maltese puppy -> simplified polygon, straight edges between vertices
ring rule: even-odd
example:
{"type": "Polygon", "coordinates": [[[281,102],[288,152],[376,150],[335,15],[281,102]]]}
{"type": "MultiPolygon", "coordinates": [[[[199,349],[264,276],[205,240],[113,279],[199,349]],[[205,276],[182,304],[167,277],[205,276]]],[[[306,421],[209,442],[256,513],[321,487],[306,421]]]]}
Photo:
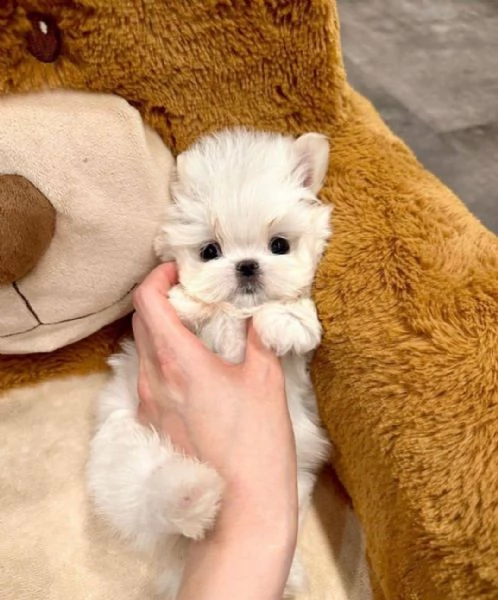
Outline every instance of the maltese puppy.
{"type": "MultiPolygon", "coordinates": [[[[173,198],[155,248],[162,259],[177,261],[180,283],[170,290],[170,300],[182,320],[209,348],[234,364],[242,361],[245,350],[245,320],[251,317],[262,342],[282,357],[288,403],[297,447],[300,523],[307,506],[318,471],[328,456],[329,445],[319,424],[308,368],[310,356],[321,340],[321,329],[310,293],[315,271],[329,236],[330,209],[316,199],[328,167],[329,144],[324,136],[312,132],[296,138],[235,128],[205,137],[177,158],[177,174],[171,190],[173,198]]],[[[113,375],[98,402],[97,430],[91,445],[89,465],[89,490],[98,511],[126,537],[142,548],[159,547],[166,568],[160,582],[160,591],[166,598],[175,598],[180,585],[188,540],[201,539],[213,525],[223,492],[223,480],[213,468],[180,453],[166,438],[136,422],[138,366],[135,345],[129,342],[122,353],[110,359],[113,375]]],[[[285,595],[292,595],[304,587],[305,573],[295,558],[285,595]]]]}

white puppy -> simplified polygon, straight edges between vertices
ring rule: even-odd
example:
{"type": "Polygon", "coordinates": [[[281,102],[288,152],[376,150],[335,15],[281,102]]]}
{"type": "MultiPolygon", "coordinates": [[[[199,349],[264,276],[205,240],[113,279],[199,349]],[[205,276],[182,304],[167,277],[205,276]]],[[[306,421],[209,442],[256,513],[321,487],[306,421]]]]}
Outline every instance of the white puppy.
{"type": "MultiPolygon", "coordinates": [[[[177,176],[172,188],[173,197],[156,249],[163,260],[176,259],[180,283],[170,291],[170,300],[184,323],[214,351],[233,363],[242,361],[245,349],[245,321],[250,315],[263,342],[283,358],[287,398],[295,434],[298,463],[298,482],[301,519],[309,500],[318,470],[328,455],[329,446],[318,424],[315,400],[308,372],[309,357],[320,341],[321,329],[310,293],[315,270],[329,235],[330,210],[316,199],[328,167],[328,143],[322,135],[311,133],[295,138],[238,129],[207,136],[177,158],[177,176]]],[[[180,584],[187,540],[201,538],[214,523],[224,484],[215,470],[176,451],[168,441],[136,421],[138,363],[134,344],[129,344],[122,354],[112,357],[113,376],[98,403],[98,429],[90,447],[89,488],[97,509],[126,537],[145,548],[160,544],[166,567],[160,590],[167,598],[175,598],[180,584]]],[[[295,560],[287,588],[290,595],[303,586],[304,574],[295,560]]]]}

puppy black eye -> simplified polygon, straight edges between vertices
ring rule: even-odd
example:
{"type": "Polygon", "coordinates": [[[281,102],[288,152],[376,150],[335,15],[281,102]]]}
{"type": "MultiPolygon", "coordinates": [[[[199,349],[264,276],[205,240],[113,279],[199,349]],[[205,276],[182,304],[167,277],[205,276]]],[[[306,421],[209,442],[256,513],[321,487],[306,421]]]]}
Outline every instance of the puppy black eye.
{"type": "Polygon", "coordinates": [[[213,260],[220,257],[222,253],[221,249],[218,243],[214,242],[211,242],[202,247],[200,251],[200,258],[205,262],[213,260]]]}
{"type": "Polygon", "coordinates": [[[273,254],[279,255],[283,255],[289,253],[290,247],[288,240],[282,237],[273,237],[270,242],[270,249],[273,254]]]}

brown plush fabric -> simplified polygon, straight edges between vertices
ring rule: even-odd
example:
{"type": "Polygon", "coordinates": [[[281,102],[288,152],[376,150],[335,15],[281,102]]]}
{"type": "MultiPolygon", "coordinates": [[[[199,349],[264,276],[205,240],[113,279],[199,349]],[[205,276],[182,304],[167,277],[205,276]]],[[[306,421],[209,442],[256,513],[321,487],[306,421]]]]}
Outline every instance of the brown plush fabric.
{"type": "Polygon", "coordinates": [[[179,0],[149,3],[131,0],[18,0],[0,12],[0,93],[20,92],[48,87],[64,87],[118,93],[140,109],[146,121],[157,129],[169,147],[181,151],[203,132],[223,126],[242,124],[268,129],[295,132],[305,129],[330,127],[341,114],[344,74],[341,64],[335,6],[327,0],[210,0],[186,2],[179,0]],[[57,26],[62,36],[62,52],[54,63],[39,62],[29,51],[28,41],[44,20],[47,27],[57,26]]]}
{"type": "MultiPolygon", "coordinates": [[[[339,48],[335,5],[329,0],[224,0],[145,2],[129,0],[23,0],[0,3],[0,94],[59,86],[119,93],[132,102],[175,150],[182,150],[200,134],[225,125],[242,124],[293,133],[316,129],[332,137],[331,170],[322,196],[335,204],[333,239],[317,278],[316,296],[325,338],[314,364],[314,378],[324,419],[337,448],[337,468],[365,528],[367,547],[377,598],[392,600],[496,599],[498,595],[498,244],[451,193],[420,166],[406,147],[389,132],[368,103],[350,91],[345,83],[339,48]],[[26,38],[34,28],[31,12],[49,15],[61,32],[61,55],[52,63],[40,62],[30,52],[26,38]]],[[[88,362],[94,348],[90,340],[62,353],[58,373],[69,372],[88,362]]],[[[36,356],[3,360],[15,375],[3,375],[4,387],[38,371],[36,356]]]]}
{"type": "Polygon", "coordinates": [[[314,365],[314,378],[324,419],[337,446],[336,466],[364,526],[377,598],[398,599],[451,600],[498,598],[498,239],[482,227],[450,191],[421,168],[407,148],[390,133],[366,100],[352,94],[348,121],[334,135],[334,151],[327,195],[336,204],[335,235],[331,251],[324,260],[316,284],[316,296],[326,335],[314,365]]]}
{"type": "Polygon", "coordinates": [[[51,241],[55,228],[55,211],[47,198],[25,178],[17,175],[0,175],[0,285],[10,283],[26,275],[34,266],[45,251],[51,241]]]}
{"type": "Polygon", "coordinates": [[[98,332],[81,341],[64,347],[50,353],[25,354],[21,357],[17,355],[0,355],[0,394],[11,389],[31,385],[54,378],[70,375],[83,375],[94,372],[107,370],[107,357],[119,349],[119,344],[123,337],[131,333],[130,318],[124,318],[109,325],[98,332]]]}

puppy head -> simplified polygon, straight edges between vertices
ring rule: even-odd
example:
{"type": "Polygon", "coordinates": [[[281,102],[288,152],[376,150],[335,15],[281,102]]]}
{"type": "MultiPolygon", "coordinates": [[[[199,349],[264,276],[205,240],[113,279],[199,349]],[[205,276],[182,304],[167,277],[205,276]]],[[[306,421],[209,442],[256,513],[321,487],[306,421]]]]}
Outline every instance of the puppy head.
{"type": "Polygon", "coordinates": [[[169,208],[161,237],[155,247],[161,258],[177,260],[180,281],[190,295],[209,304],[228,302],[239,308],[248,308],[271,300],[278,301],[295,299],[310,288],[317,264],[330,233],[329,226],[330,209],[319,202],[315,196],[322,185],[328,166],[328,143],[325,137],[315,133],[309,133],[295,139],[279,135],[236,129],[205,137],[177,158],[177,179],[172,188],[173,201],[169,208]]]}

